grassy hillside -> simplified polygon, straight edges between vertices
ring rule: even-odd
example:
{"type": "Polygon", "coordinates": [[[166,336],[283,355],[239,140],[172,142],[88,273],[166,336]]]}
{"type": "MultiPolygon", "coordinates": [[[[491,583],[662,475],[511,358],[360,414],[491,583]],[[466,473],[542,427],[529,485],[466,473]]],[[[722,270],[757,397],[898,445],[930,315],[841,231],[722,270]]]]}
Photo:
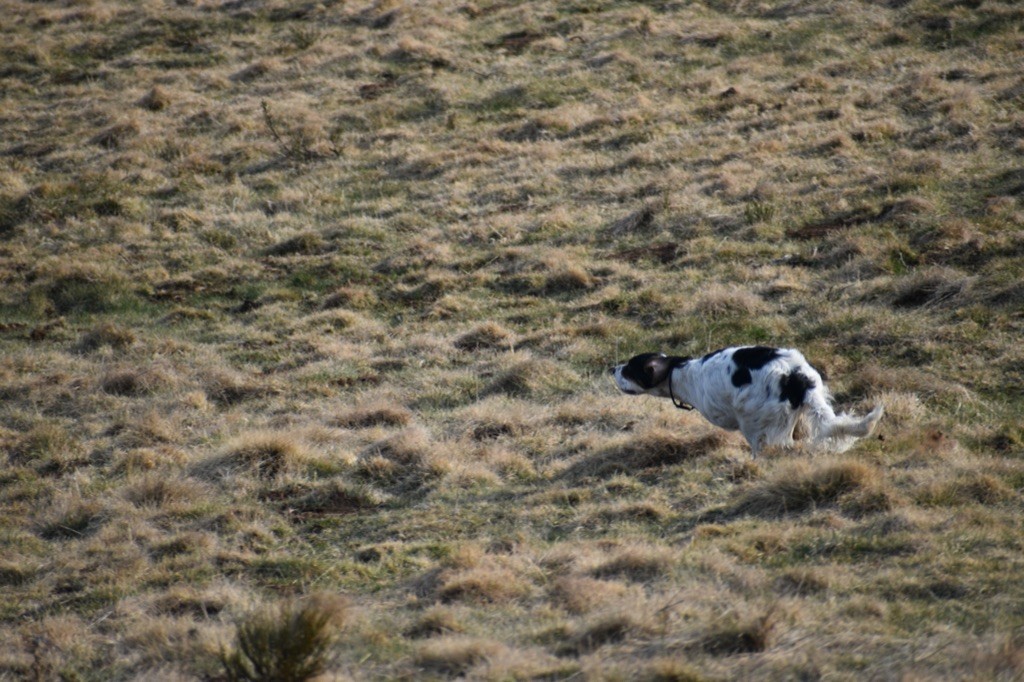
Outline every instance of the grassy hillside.
{"type": "Polygon", "coordinates": [[[223,679],[244,675],[254,655],[309,644],[308,659],[338,679],[1019,679],[1024,677],[1024,375],[1024,6],[997,0],[611,2],[599,0],[517,2],[0,0],[0,551],[0,679],[223,679]],[[744,442],[663,401],[618,395],[605,371],[612,363],[649,349],[688,355],[746,342],[799,346],[827,375],[841,407],[861,412],[883,402],[881,433],[839,457],[775,451],[753,463],[744,442]]]}

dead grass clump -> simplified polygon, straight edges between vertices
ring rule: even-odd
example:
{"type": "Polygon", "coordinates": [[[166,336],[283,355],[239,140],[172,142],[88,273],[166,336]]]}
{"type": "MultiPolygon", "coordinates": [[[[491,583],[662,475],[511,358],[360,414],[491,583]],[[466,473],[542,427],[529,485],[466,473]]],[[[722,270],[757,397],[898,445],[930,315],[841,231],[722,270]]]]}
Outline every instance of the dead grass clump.
{"type": "Polygon", "coordinates": [[[581,265],[574,263],[565,263],[553,268],[546,276],[542,289],[543,293],[551,295],[578,292],[594,288],[597,282],[594,276],[581,265]]]}
{"type": "Polygon", "coordinates": [[[37,576],[37,569],[24,562],[15,560],[5,559],[0,561],[0,587],[15,587],[27,584],[37,576]]]}
{"type": "Polygon", "coordinates": [[[307,494],[294,500],[287,500],[288,506],[299,512],[317,514],[346,514],[379,507],[386,501],[386,497],[381,494],[366,487],[335,480],[320,485],[307,494]]]}
{"type": "Polygon", "coordinates": [[[286,604],[251,615],[237,624],[234,648],[230,651],[221,649],[220,658],[226,677],[231,680],[308,680],[326,672],[333,656],[331,650],[347,614],[347,603],[339,597],[312,598],[303,603],[286,604]]]}
{"type": "Polygon", "coordinates": [[[232,406],[256,398],[262,397],[274,392],[274,389],[256,380],[223,370],[214,369],[205,373],[203,377],[207,396],[216,403],[226,406],[232,406]]]}
{"type": "Polygon", "coordinates": [[[647,682],[706,682],[710,680],[685,661],[674,658],[661,658],[653,661],[649,665],[643,678],[647,682]]]}
{"type": "Polygon", "coordinates": [[[96,134],[89,142],[108,149],[119,149],[125,146],[128,140],[136,137],[140,134],[141,129],[138,123],[134,121],[124,121],[112,125],[96,134]]]}
{"type": "Polygon", "coordinates": [[[501,604],[519,599],[529,595],[532,587],[512,571],[502,567],[484,564],[465,571],[452,572],[443,576],[437,591],[438,598],[444,602],[461,601],[480,604],[485,603],[501,604]]]}
{"type": "Polygon", "coordinates": [[[131,330],[111,322],[104,322],[82,335],[78,343],[78,349],[83,352],[91,352],[107,346],[114,350],[124,350],[136,343],[137,337],[131,330]]]}
{"type": "Polygon", "coordinates": [[[372,289],[356,286],[348,286],[336,290],[324,298],[320,305],[323,310],[346,307],[354,309],[365,310],[377,305],[378,297],[372,289]]]}
{"type": "Polygon", "coordinates": [[[799,596],[808,596],[825,592],[829,588],[830,582],[828,576],[818,569],[797,567],[786,571],[775,580],[775,589],[783,594],[799,596]]]}
{"type": "Polygon", "coordinates": [[[336,417],[333,421],[334,425],[342,428],[357,429],[379,426],[388,427],[407,426],[412,419],[412,414],[407,408],[389,403],[380,403],[356,408],[336,417]]]}
{"type": "Polygon", "coordinates": [[[993,505],[1018,498],[1017,493],[1003,481],[990,474],[972,471],[959,473],[954,480],[938,481],[925,486],[914,496],[919,504],[927,506],[952,507],[974,504],[993,505]]]}
{"type": "Polygon", "coordinates": [[[553,584],[551,592],[553,600],[566,608],[570,613],[579,614],[587,613],[625,595],[629,588],[623,583],[615,581],[603,580],[582,576],[567,576],[558,580],[553,584]]]}
{"type": "Polygon", "coordinates": [[[447,68],[452,66],[453,62],[451,55],[441,48],[410,37],[406,37],[401,39],[395,49],[388,54],[387,58],[397,62],[426,64],[435,68],[447,68]]]}
{"type": "Polygon", "coordinates": [[[487,395],[504,394],[514,397],[536,399],[570,391],[579,383],[579,377],[570,369],[559,363],[545,359],[527,358],[518,362],[498,375],[483,392],[487,395]]]}
{"type": "Polygon", "coordinates": [[[100,381],[100,387],[106,394],[128,397],[135,397],[149,395],[174,386],[175,382],[173,377],[164,369],[156,367],[140,367],[136,368],[112,370],[103,376],[100,381]]]}
{"type": "Polygon", "coordinates": [[[315,255],[323,252],[327,246],[327,244],[323,237],[318,233],[312,232],[306,232],[269,247],[266,251],[267,255],[274,256],[309,255],[315,255]]]}
{"type": "Polygon", "coordinates": [[[159,560],[187,555],[199,556],[212,554],[217,545],[216,537],[210,533],[195,531],[186,531],[173,536],[165,541],[157,543],[152,547],[152,554],[155,559],[159,560]]]}
{"type": "Polygon", "coordinates": [[[844,461],[812,466],[801,462],[790,467],[770,481],[756,484],[746,490],[726,513],[731,516],[751,515],[765,517],[775,517],[787,514],[795,514],[836,503],[845,496],[866,491],[883,490],[879,474],[874,468],[858,462],[844,461]]]}
{"type": "Polygon", "coordinates": [[[411,627],[404,632],[406,637],[415,638],[423,638],[444,635],[459,634],[465,631],[465,627],[454,611],[445,607],[436,606],[423,613],[411,627]]]}
{"type": "Polygon", "coordinates": [[[634,473],[677,465],[683,462],[706,456],[726,444],[726,437],[717,431],[694,437],[666,428],[655,428],[625,438],[590,458],[571,466],[566,472],[566,476],[579,478],[596,477],[605,478],[618,473],[634,473]]]}
{"type": "Polygon", "coordinates": [[[621,549],[610,559],[592,570],[592,575],[597,578],[605,579],[610,578],[618,578],[638,582],[644,582],[656,579],[669,573],[677,563],[677,559],[675,555],[670,549],[662,547],[645,545],[632,545],[621,549]]]}
{"type": "Polygon", "coordinates": [[[143,108],[152,111],[161,111],[169,106],[172,102],[172,98],[166,90],[157,85],[147,92],[143,97],[138,100],[138,105],[143,108]]]}
{"type": "Polygon", "coordinates": [[[356,471],[363,477],[380,484],[396,486],[404,488],[417,488],[445,474],[450,468],[450,463],[438,455],[434,445],[425,429],[409,428],[397,434],[372,444],[359,455],[356,465],[356,471]]]}
{"type": "Polygon", "coordinates": [[[190,456],[184,450],[168,445],[160,445],[153,447],[133,447],[129,450],[115,454],[113,461],[113,471],[124,474],[130,474],[158,469],[169,469],[180,468],[188,462],[190,456]]]}
{"type": "Polygon", "coordinates": [[[154,603],[154,609],[157,614],[206,620],[216,616],[229,606],[231,595],[213,590],[199,590],[191,586],[177,585],[172,587],[157,598],[154,603]]]}
{"type": "Polygon", "coordinates": [[[39,536],[47,540],[59,540],[80,539],[91,535],[100,529],[107,519],[107,515],[102,505],[95,501],[87,500],[69,501],[57,507],[41,524],[39,528],[39,536]]]}
{"type": "Polygon", "coordinates": [[[955,304],[969,289],[973,280],[956,271],[944,268],[932,268],[916,272],[896,282],[892,296],[892,306],[900,308],[926,307],[947,304],[955,304]]]}
{"type": "Polygon", "coordinates": [[[164,474],[150,474],[145,476],[139,481],[129,485],[124,490],[124,497],[137,507],[149,507],[162,508],[168,505],[191,502],[202,497],[204,491],[197,481],[184,477],[169,477],[164,474]]]}
{"type": "Polygon", "coordinates": [[[618,237],[647,234],[657,229],[655,220],[659,209],[652,204],[644,206],[640,209],[612,223],[605,229],[610,236],[618,237]]]}
{"type": "Polygon", "coordinates": [[[671,509],[663,503],[648,500],[640,501],[625,501],[612,504],[601,509],[599,515],[603,521],[608,522],[623,519],[628,520],[649,521],[653,522],[662,521],[671,513],[671,509]]]}
{"type": "Polygon", "coordinates": [[[712,284],[703,288],[697,295],[693,304],[693,311],[706,316],[715,316],[727,314],[735,314],[752,315],[764,311],[765,305],[761,298],[751,291],[741,287],[712,284]]]}
{"type": "Polygon", "coordinates": [[[8,451],[9,462],[16,465],[30,465],[41,473],[55,475],[65,473],[85,462],[82,444],[62,425],[52,422],[43,422],[13,440],[8,451]]]}
{"type": "Polygon", "coordinates": [[[286,473],[292,472],[312,458],[311,454],[303,443],[292,434],[273,432],[257,432],[237,438],[228,444],[222,454],[208,461],[201,469],[224,472],[249,473],[263,479],[274,479],[286,473]]]}
{"type": "Polygon", "coordinates": [[[622,642],[632,636],[640,636],[652,634],[655,630],[650,623],[642,621],[639,617],[631,613],[621,612],[605,616],[580,628],[565,645],[565,653],[571,653],[577,655],[583,655],[594,651],[604,646],[622,642]]]}
{"type": "Polygon", "coordinates": [[[483,349],[511,349],[513,345],[514,334],[499,324],[492,322],[486,322],[461,335],[454,340],[453,345],[458,349],[464,351],[477,351],[483,349]]]}
{"type": "Polygon", "coordinates": [[[416,665],[430,672],[451,676],[459,676],[467,674],[472,668],[498,656],[505,652],[507,648],[504,644],[493,640],[461,636],[448,636],[429,641],[420,648],[414,659],[416,665]]]}
{"type": "Polygon", "coordinates": [[[118,274],[95,267],[83,267],[62,269],[42,287],[46,297],[59,314],[88,313],[95,314],[113,312],[124,306],[131,297],[131,288],[128,282],[118,274]]]}
{"type": "Polygon", "coordinates": [[[720,620],[697,643],[697,648],[706,653],[715,656],[737,655],[762,652],[768,649],[771,644],[777,621],[774,611],[770,610],[763,615],[749,618],[741,618],[735,615],[730,615],[720,620]]]}

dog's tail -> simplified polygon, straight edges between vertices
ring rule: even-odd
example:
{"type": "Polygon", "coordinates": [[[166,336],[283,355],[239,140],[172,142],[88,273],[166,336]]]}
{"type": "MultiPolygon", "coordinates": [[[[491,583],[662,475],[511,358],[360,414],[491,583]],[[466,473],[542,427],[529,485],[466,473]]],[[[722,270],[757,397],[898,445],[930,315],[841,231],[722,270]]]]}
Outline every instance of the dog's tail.
{"type": "Polygon", "coordinates": [[[808,396],[806,417],[813,441],[831,450],[841,452],[849,448],[857,439],[869,436],[874,430],[884,413],[883,405],[877,405],[870,413],[863,417],[846,414],[836,414],[829,402],[828,397],[820,392],[810,392],[808,396]]]}

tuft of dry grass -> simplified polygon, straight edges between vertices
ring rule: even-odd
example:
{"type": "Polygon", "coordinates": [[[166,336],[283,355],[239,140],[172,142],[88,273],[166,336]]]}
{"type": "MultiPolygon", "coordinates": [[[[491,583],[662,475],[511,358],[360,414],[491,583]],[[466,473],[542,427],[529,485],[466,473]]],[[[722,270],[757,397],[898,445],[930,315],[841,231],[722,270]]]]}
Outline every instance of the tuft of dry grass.
{"type": "Polygon", "coordinates": [[[438,598],[444,602],[458,602],[503,604],[528,596],[532,590],[530,584],[510,570],[497,566],[484,565],[463,571],[455,571],[442,576],[437,592],[438,598]]]}
{"type": "Polygon", "coordinates": [[[377,426],[394,427],[407,426],[412,419],[412,413],[405,407],[388,403],[381,403],[377,404],[371,404],[348,411],[335,418],[334,423],[338,427],[358,429],[377,426]]]}
{"type": "Polygon", "coordinates": [[[483,349],[513,349],[515,336],[510,330],[494,322],[487,322],[459,335],[452,343],[456,348],[463,351],[477,351],[483,349]]]}
{"type": "Polygon", "coordinates": [[[627,585],[621,582],[612,580],[601,580],[584,576],[565,576],[554,583],[551,589],[554,600],[565,607],[570,612],[576,614],[588,613],[620,598],[626,594],[628,589],[627,585]]]}
{"type": "Polygon", "coordinates": [[[770,610],[759,616],[742,618],[733,614],[720,618],[695,644],[700,650],[713,656],[723,656],[758,653],[766,650],[772,645],[778,620],[774,611],[770,610]]]}
{"type": "Polygon", "coordinates": [[[890,504],[882,479],[877,469],[861,462],[849,461],[840,461],[817,464],[795,463],[769,481],[754,484],[739,494],[738,499],[726,510],[729,516],[749,515],[767,517],[776,517],[788,514],[797,514],[835,504],[850,496],[859,495],[873,501],[874,511],[887,510],[890,504]],[[877,493],[869,498],[864,495],[868,492],[877,493]]]}
{"type": "Polygon", "coordinates": [[[437,638],[422,645],[416,653],[414,661],[417,666],[428,672],[452,676],[464,676],[473,668],[501,655],[507,649],[502,643],[489,639],[456,635],[437,638]]]}
{"type": "Polygon", "coordinates": [[[572,478],[607,477],[620,473],[641,474],[650,470],[658,470],[709,455],[728,441],[721,432],[712,432],[696,437],[691,436],[682,431],[665,428],[651,428],[635,434],[619,438],[617,442],[587,459],[577,463],[567,469],[565,476],[572,478]]]}
{"type": "Polygon", "coordinates": [[[599,579],[616,578],[637,582],[647,582],[661,578],[671,573],[678,560],[676,553],[665,547],[646,545],[633,545],[618,549],[611,558],[592,569],[592,575],[599,579]]]}
{"type": "Polygon", "coordinates": [[[303,442],[293,434],[276,432],[255,432],[238,437],[226,445],[223,452],[202,463],[199,468],[203,473],[230,473],[234,474],[247,473],[264,480],[274,479],[297,470],[312,459],[313,455],[303,442]]]}
{"type": "Polygon", "coordinates": [[[83,352],[92,352],[104,347],[108,347],[116,351],[122,351],[132,346],[137,340],[135,333],[131,330],[110,322],[105,322],[93,328],[81,336],[78,346],[83,352]]]}
{"type": "Polygon", "coordinates": [[[417,639],[442,635],[453,635],[462,634],[467,628],[457,614],[447,607],[436,606],[429,609],[418,618],[405,632],[406,636],[417,639]]]}

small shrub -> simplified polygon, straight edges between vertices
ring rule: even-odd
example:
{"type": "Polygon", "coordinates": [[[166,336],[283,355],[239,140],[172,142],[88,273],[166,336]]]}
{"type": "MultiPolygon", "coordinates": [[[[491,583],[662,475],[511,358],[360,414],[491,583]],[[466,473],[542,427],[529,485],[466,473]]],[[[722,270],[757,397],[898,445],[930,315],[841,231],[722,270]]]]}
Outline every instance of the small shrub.
{"type": "Polygon", "coordinates": [[[301,604],[287,604],[252,615],[236,626],[236,641],[233,651],[221,651],[220,658],[226,678],[231,681],[272,682],[298,682],[311,679],[326,672],[331,664],[331,649],[337,637],[337,631],[344,615],[345,607],[341,601],[320,599],[301,604]]]}

